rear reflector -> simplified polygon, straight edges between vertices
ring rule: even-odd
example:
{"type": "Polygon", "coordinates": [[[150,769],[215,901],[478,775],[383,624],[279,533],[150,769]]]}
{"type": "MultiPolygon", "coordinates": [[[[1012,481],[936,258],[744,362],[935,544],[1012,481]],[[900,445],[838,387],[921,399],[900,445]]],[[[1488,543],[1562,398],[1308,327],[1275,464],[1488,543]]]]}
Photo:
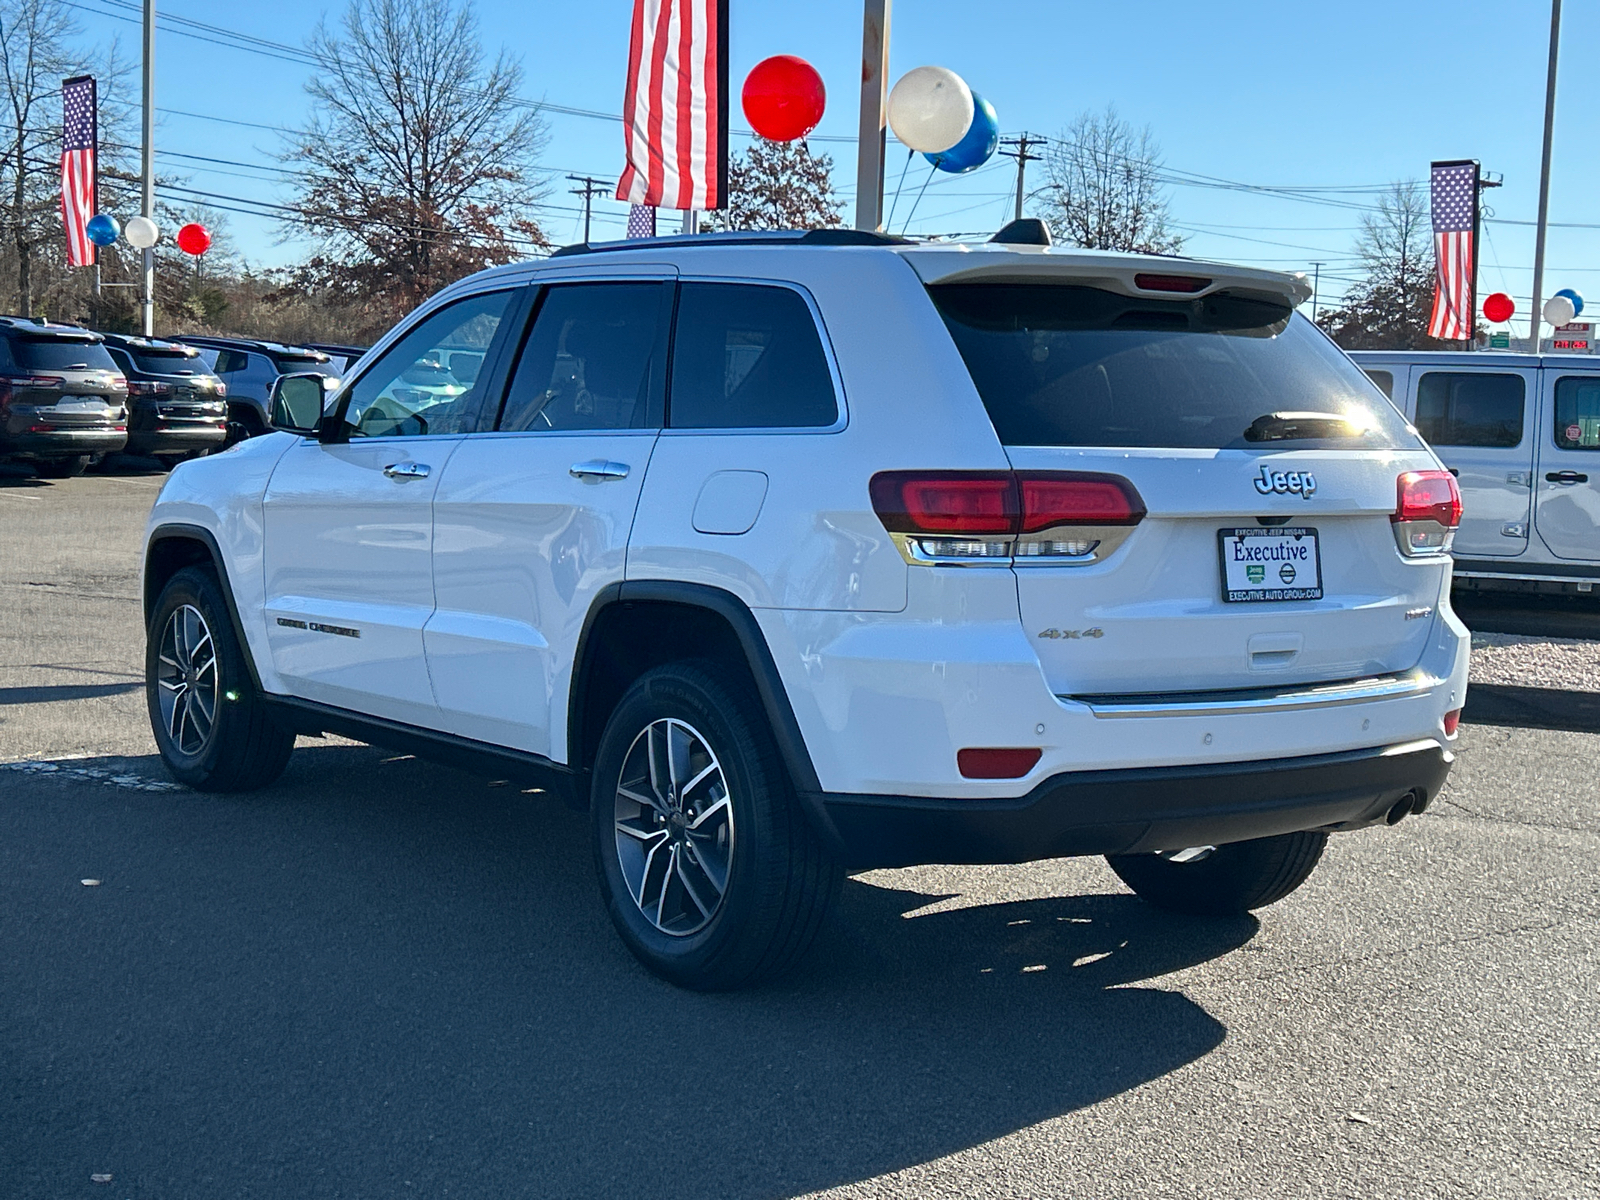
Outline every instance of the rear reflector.
{"type": "Polygon", "coordinates": [[[1457,731],[1462,710],[1458,709],[1446,713],[1443,719],[1443,728],[1447,737],[1454,737],[1457,731]]]}
{"type": "Polygon", "coordinates": [[[1014,779],[1026,775],[1040,760],[1043,752],[1038,748],[967,748],[957,751],[958,767],[962,777],[974,779],[1014,779]]]}
{"type": "Polygon", "coordinates": [[[1135,285],[1142,290],[1191,294],[1199,292],[1210,286],[1213,280],[1207,278],[1161,274],[1139,273],[1134,276],[1135,285]]]}

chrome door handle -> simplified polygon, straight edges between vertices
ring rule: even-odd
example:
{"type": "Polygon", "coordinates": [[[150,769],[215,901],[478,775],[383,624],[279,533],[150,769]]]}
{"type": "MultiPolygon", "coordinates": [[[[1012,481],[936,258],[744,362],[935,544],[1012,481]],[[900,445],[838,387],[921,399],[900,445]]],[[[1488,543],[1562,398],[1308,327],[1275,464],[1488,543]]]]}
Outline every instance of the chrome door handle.
{"type": "Polygon", "coordinates": [[[603,460],[590,460],[573,464],[569,469],[569,474],[577,479],[619,480],[627,477],[631,469],[629,464],[603,460]]]}
{"type": "Polygon", "coordinates": [[[383,474],[388,478],[398,480],[427,478],[431,470],[430,465],[409,461],[405,461],[388,465],[383,468],[383,474]]]}

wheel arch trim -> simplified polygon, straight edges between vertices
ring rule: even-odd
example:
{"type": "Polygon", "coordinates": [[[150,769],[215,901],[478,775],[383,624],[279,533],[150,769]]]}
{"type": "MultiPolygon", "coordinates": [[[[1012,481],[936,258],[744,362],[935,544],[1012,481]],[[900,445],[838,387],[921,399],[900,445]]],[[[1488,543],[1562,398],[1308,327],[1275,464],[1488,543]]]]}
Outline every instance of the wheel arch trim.
{"type": "Polygon", "coordinates": [[[187,541],[200,544],[206,551],[211,564],[216,571],[234,633],[240,646],[255,689],[260,693],[264,693],[258,667],[238,609],[224,556],[217,540],[211,531],[202,526],[188,523],[171,522],[155,527],[147,537],[142,566],[141,589],[142,611],[147,636],[159,590],[154,587],[150,572],[151,555],[158,544],[168,541],[187,541]]]}

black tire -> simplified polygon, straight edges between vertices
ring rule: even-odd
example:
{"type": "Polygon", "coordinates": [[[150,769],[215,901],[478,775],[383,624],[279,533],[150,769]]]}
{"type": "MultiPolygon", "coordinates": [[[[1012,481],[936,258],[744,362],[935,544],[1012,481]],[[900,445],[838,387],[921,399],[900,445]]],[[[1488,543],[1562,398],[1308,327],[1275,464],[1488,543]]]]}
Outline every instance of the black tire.
{"type": "Polygon", "coordinates": [[[90,464],[90,455],[78,455],[62,458],[43,460],[37,463],[36,470],[39,476],[52,479],[63,479],[83,475],[90,464]]]}
{"type": "Polygon", "coordinates": [[[155,739],[164,764],[176,779],[198,790],[212,792],[249,791],[269,785],[280,776],[294,747],[294,735],[273,722],[252,679],[216,575],[207,567],[188,567],[176,573],[164,588],[154,608],[147,634],[146,673],[147,706],[155,739]],[[185,688],[171,686],[185,672],[173,670],[177,660],[192,656],[174,652],[167,639],[174,634],[173,617],[185,609],[194,610],[208,635],[212,654],[207,660],[204,638],[188,634],[198,671],[189,675],[185,688]],[[163,709],[163,697],[182,696],[188,690],[199,707],[189,719],[178,715],[176,708],[163,709]],[[210,687],[212,720],[205,722],[203,696],[210,687]]]}
{"type": "Polygon", "coordinates": [[[255,408],[248,404],[228,404],[225,439],[218,449],[226,449],[242,441],[268,432],[268,428],[255,408]]]}
{"type": "Polygon", "coordinates": [[[1196,861],[1176,862],[1156,854],[1107,856],[1107,862],[1115,873],[1143,899],[1157,907],[1178,913],[1213,916],[1237,915],[1275,903],[1298,888],[1309,877],[1321,857],[1329,835],[1323,832],[1305,831],[1219,846],[1196,861]]]}
{"type": "Polygon", "coordinates": [[[591,798],[593,840],[603,900],[623,941],[645,967],[670,982],[696,991],[731,990],[772,977],[791,967],[812,944],[840,890],[843,875],[801,812],[758,702],[747,683],[711,662],[689,661],[656,668],[632,684],[609,718],[596,755],[591,798]],[[694,758],[696,772],[714,758],[721,771],[701,791],[684,788],[680,798],[646,808],[619,797],[625,771],[637,770],[640,744],[647,758],[662,727],[688,730],[711,757],[694,758]],[[692,815],[717,807],[724,798],[731,818],[725,843],[693,839],[722,836],[713,824],[695,835],[692,815]],[[687,915],[671,933],[646,914],[652,877],[663,878],[655,913],[661,918],[669,899],[687,915]],[[619,833],[624,808],[638,811],[633,820],[665,839],[654,843],[619,833]],[[636,899],[623,865],[624,844],[634,849],[633,871],[646,900],[636,899]],[[653,877],[647,847],[653,845],[669,855],[660,875],[653,877]],[[721,896],[713,902],[716,872],[725,880],[721,896]],[[691,895],[690,876],[698,880],[704,900],[691,895]],[[675,807],[680,824],[673,828],[666,809],[675,807]],[[672,875],[681,848],[684,864],[672,875]],[[709,860],[720,853],[719,872],[709,860]]]}

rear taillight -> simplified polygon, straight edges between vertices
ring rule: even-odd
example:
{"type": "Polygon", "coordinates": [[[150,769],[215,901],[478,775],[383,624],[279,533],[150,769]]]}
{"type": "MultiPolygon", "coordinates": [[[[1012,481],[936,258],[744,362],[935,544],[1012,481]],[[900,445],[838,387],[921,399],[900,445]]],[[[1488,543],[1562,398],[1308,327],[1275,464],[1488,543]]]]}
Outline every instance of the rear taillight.
{"type": "Polygon", "coordinates": [[[153,396],[166,395],[172,393],[174,389],[172,384],[158,381],[139,381],[135,380],[125,382],[131,396],[153,396]]]}
{"type": "Polygon", "coordinates": [[[991,563],[1015,558],[1019,562],[1094,562],[1108,554],[1147,513],[1133,485],[1119,476],[1072,472],[883,472],[873,477],[869,486],[874,508],[909,563],[991,563]]]}
{"type": "Polygon", "coordinates": [[[1397,478],[1397,507],[1391,518],[1398,548],[1404,556],[1414,557],[1448,553],[1462,515],[1462,499],[1456,479],[1450,472],[1442,470],[1404,472],[1397,478]]]}

